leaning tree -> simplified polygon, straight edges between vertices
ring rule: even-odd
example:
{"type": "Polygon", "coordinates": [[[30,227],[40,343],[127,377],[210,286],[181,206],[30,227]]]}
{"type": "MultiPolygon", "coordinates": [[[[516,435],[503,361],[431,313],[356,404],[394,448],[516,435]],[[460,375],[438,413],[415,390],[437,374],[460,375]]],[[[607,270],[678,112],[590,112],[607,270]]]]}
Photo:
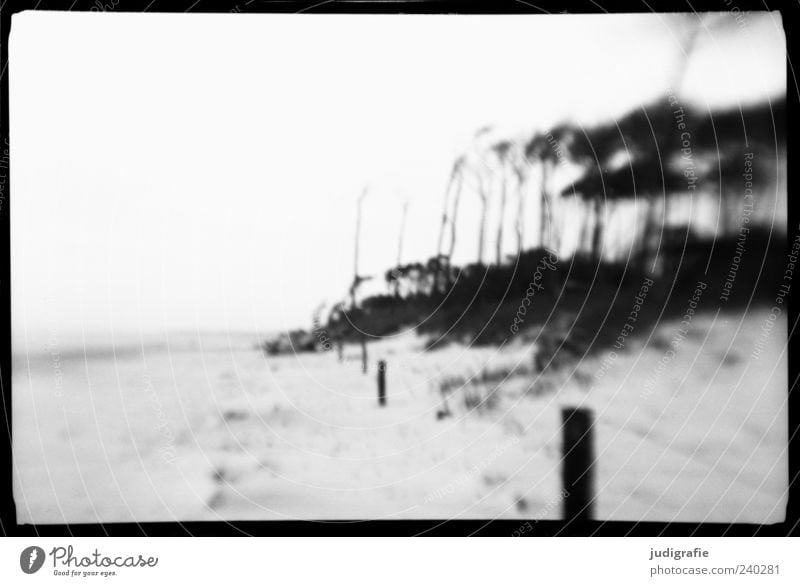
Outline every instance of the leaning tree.
{"type": "Polygon", "coordinates": [[[553,244],[554,236],[553,224],[555,215],[553,200],[549,188],[552,173],[558,159],[557,138],[551,133],[535,133],[525,145],[524,154],[529,165],[538,167],[540,180],[539,191],[540,200],[539,221],[539,243],[542,248],[553,244]]]}
{"type": "Polygon", "coordinates": [[[506,203],[507,197],[507,178],[506,174],[511,153],[512,145],[511,141],[505,140],[501,140],[493,145],[491,148],[497,160],[499,166],[500,182],[500,207],[497,232],[496,245],[496,265],[502,265],[503,226],[504,227],[506,203]]]}

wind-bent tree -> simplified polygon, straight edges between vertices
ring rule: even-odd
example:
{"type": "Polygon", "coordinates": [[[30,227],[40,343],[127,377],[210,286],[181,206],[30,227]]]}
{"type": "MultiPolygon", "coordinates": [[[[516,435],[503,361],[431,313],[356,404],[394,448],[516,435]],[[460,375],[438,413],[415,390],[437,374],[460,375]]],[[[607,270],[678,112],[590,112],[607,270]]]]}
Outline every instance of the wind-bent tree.
{"type": "Polygon", "coordinates": [[[496,264],[501,266],[502,262],[503,229],[505,218],[505,213],[507,194],[507,186],[506,169],[512,146],[510,141],[504,140],[493,145],[492,149],[498,161],[501,184],[500,203],[500,210],[498,223],[496,247],[496,264]]]}
{"type": "Polygon", "coordinates": [[[516,178],[517,194],[517,215],[515,224],[515,228],[517,243],[517,254],[521,253],[524,248],[524,233],[525,229],[524,214],[525,209],[524,205],[525,201],[524,191],[527,183],[527,178],[529,165],[520,149],[514,149],[511,159],[511,163],[512,169],[516,178]]]}
{"type": "Polygon", "coordinates": [[[476,183],[476,191],[481,203],[481,211],[478,235],[478,257],[477,261],[479,266],[484,266],[484,252],[486,227],[491,185],[491,168],[486,164],[487,150],[486,139],[492,131],[492,127],[487,125],[480,128],[474,135],[471,147],[473,157],[472,170],[476,183]],[[488,177],[483,176],[485,171],[488,177]]]}
{"type": "Polygon", "coordinates": [[[473,169],[477,184],[477,194],[481,202],[481,210],[478,237],[478,255],[477,259],[479,267],[484,265],[484,251],[486,224],[487,220],[489,196],[489,188],[486,183],[480,167],[473,169]]]}
{"type": "MultiPolygon", "coordinates": [[[[697,43],[700,31],[704,24],[705,17],[701,15],[689,14],[680,17],[684,36],[681,43],[679,56],[672,74],[672,91],[679,96],[686,79],[690,61],[697,43]]],[[[670,215],[672,194],[665,194],[662,210],[662,221],[664,241],[667,245],[671,244],[671,236],[668,226],[670,215]]],[[[645,227],[646,230],[652,227],[654,216],[651,203],[651,207],[645,227]]],[[[647,244],[645,241],[642,254],[647,255],[647,244]]]]}
{"type": "Polygon", "coordinates": [[[539,189],[540,197],[539,230],[539,238],[540,246],[544,247],[551,243],[553,234],[552,225],[554,212],[552,199],[548,188],[551,172],[556,159],[556,151],[550,141],[553,136],[552,132],[548,134],[536,133],[528,142],[525,148],[525,157],[533,164],[538,165],[540,172],[540,185],[539,189]]]}
{"type": "Polygon", "coordinates": [[[736,107],[720,111],[694,114],[692,121],[692,147],[695,159],[706,161],[706,168],[703,173],[698,173],[698,181],[702,181],[704,188],[717,197],[719,203],[718,226],[721,233],[739,232],[741,225],[744,163],[746,154],[752,166],[752,182],[763,190],[771,180],[777,180],[777,162],[785,154],[786,120],[786,103],[783,98],[749,106],[736,107]]]}
{"type": "Polygon", "coordinates": [[[357,209],[355,233],[354,262],[354,278],[350,290],[351,305],[355,308],[357,301],[356,295],[359,287],[367,279],[359,274],[359,262],[360,242],[362,218],[362,204],[368,192],[368,188],[366,186],[357,200],[357,209]]]}
{"type": "Polygon", "coordinates": [[[450,243],[447,255],[448,263],[452,260],[456,243],[457,231],[457,221],[459,209],[459,205],[463,189],[464,177],[464,171],[465,159],[463,156],[458,159],[457,175],[452,212],[450,218],[450,243]]]}
{"type": "Polygon", "coordinates": [[[610,196],[608,173],[602,171],[588,173],[565,190],[562,194],[569,192],[577,195],[588,205],[580,241],[593,258],[600,260],[602,256],[605,224],[604,209],[610,196]]]}
{"type": "Polygon", "coordinates": [[[400,267],[402,262],[402,255],[406,222],[408,208],[409,204],[408,201],[404,201],[402,211],[401,220],[398,239],[398,247],[396,265],[398,267],[400,267]]]}
{"type": "MultiPolygon", "coordinates": [[[[363,201],[369,191],[366,186],[357,201],[357,213],[355,235],[354,270],[354,279],[350,290],[351,306],[352,304],[351,314],[352,318],[358,319],[362,316],[362,312],[357,308],[357,292],[361,284],[369,278],[359,275],[359,261],[360,241],[362,218],[362,207],[363,201]]],[[[366,337],[362,329],[360,335],[360,340],[362,352],[362,370],[366,375],[368,359],[366,337]]],[[[357,327],[356,323],[350,323],[355,327],[357,327]]],[[[360,327],[363,328],[363,323],[360,327]]]]}
{"type": "MultiPolygon", "coordinates": [[[[445,194],[439,235],[437,249],[437,257],[443,256],[443,250],[445,233],[448,223],[451,219],[449,212],[451,197],[455,189],[457,194],[460,189],[460,185],[463,180],[462,172],[465,161],[465,155],[460,155],[453,163],[447,185],[445,190],[445,194]]],[[[450,229],[453,234],[455,229],[450,229]]]]}
{"type": "MultiPolygon", "coordinates": [[[[669,132],[669,119],[662,110],[642,108],[612,123],[585,129],[575,129],[565,142],[568,155],[571,160],[585,169],[583,176],[562,192],[575,194],[592,206],[592,221],[585,226],[592,231],[584,236],[590,254],[599,261],[603,256],[604,235],[609,202],[628,199],[644,203],[647,207],[648,218],[653,218],[654,202],[667,197],[669,190],[674,189],[678,175],[669,166],[667,157],[671,152],[666,148],[669,132]]],[[[653,230],[648,221],[646,227],[648,237],[653,230]]]]}
{"type": "Polygon", "coordinates": [[[409,203],[405,200],[402,207],[401,220],[398,235],[398,246],[396,260],[394,268],[387,272],[387,281],[393,290],[395,297],[399,296],[400,279],[402,275],[402,257],[406,222],[409,203]]]}
{"type": "Polygon", "coordinates": [[[464,169],[466,162],[466,155],[461,154],[453,163],[446,188],[437,247],[437,253],[431,267],[434,277],[434,286],[437,291],[446,291],[451,284],[451,276],[450,267],[456,241],[456,228],[459,205],[464,178],[464,169]],[[445,237],[448,225],[450,225],[450,240],[448,252],[444,253],[445,237]],[[452,211],[449,210],[452,201],[452,211]]]}
{"type": "Polygon", "coordinates": [[[545,142],[549,148],[551,160],[561,156],[584,168],[583,176],[576,182],[564,189],[560,195],[575,194],[587,205],[579,246],[584,245],[592,256],[599,259],[601,255],[605,218],[605,196],[603,182],[603,173],[609,168],[618,147],[613,125],[600,125],[588,130],[570,123],[562,123],[545,136],[539,143],[539,151],[545,142]]]}

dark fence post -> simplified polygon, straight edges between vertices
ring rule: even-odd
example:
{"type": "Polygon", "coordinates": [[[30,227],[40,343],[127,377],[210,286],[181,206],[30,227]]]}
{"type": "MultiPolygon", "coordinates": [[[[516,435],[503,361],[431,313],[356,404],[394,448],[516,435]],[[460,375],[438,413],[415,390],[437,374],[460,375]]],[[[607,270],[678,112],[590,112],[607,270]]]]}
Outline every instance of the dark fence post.
{"type": "Polygon", "coordinates": [[[362,371],[365,375],[368,369],[368,361],[367,346],[366,337],[363,333],[361,336],[362,362],[362,371]]]}
{"type": "Polygon", "coordinates": [[[593,519],[594,487],[594,470],[593,424],[591,411],[583,408],[566,407],[562,409],[563,443],[562,476],[564,505],[563,503],[564,520],[573,520],[584,521],[593,519]]]}
{"type": "Polygon", "coordinates": [[[378,362],[378,401],[380,406],[386,406],[386,384],[385,379],[386,367],[386,363],[383,359],[378,362]]]}

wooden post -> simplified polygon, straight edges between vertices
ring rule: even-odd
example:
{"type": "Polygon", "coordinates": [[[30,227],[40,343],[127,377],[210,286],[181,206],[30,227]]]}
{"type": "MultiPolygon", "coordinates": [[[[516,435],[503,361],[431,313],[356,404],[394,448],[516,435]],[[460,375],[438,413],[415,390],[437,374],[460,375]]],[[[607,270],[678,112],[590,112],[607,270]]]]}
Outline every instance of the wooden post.
{"type": "Polygon", "coordinates": [[[368,359],[367,348],[366,337],[363,333],[361,336],[362,360],[362,370],[365,375],[368,369],[368,359]]]}
{"type": "Polygon", "coordinates": [[[562,461],[563,505],[564,519],[570,521],[584,521],[593,519],[594,483],[593,478],[594,472],[593,468],[594,458],[592,416],[590,409],[568,407],[562,409],[563,443],[562,451],[563,457],[562,461]]]}
{"type": "Polygon", "coordinates": [[[378,401],[380,406],[386,406],[386,384],[385,379],[386,367],[386,363],[383,359],[378,362],[378,401]]]}

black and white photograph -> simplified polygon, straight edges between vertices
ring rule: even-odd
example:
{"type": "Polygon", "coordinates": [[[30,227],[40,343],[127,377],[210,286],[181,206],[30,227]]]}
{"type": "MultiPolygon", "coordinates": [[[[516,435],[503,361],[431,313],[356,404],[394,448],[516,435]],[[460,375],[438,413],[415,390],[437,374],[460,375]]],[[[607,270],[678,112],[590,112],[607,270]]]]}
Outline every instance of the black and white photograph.
{"type": "Polygon", "coordinates": [[[540,521],[773,525],[785,522],[789,497],[789,294],[800,274],[800,229],[788,214],[786,21],[779,10],[739,10],[734,0],[713,11],[560,14],[245,14],[245,4],[215,14],[132,13],[107,2],[81,12],[28,10],[13,14],[8,42],[9,139],[3,147],[9,188],[11,332],[11,460],[15,516],[21,526],[273,521],[511,521],[509,535],[535,534],[540,521]]]}

